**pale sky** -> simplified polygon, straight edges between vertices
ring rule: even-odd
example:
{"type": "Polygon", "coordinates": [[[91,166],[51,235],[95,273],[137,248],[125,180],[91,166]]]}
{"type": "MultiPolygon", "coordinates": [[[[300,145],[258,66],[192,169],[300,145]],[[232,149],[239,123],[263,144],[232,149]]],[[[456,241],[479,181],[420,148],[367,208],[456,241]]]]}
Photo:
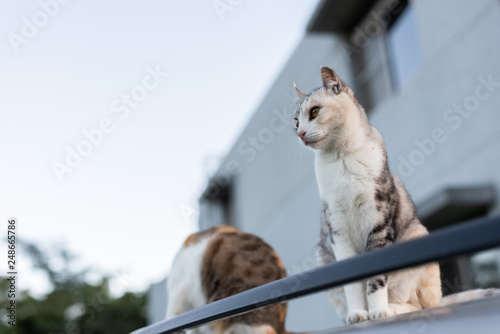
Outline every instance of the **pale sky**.
{"type": "MultiPolygon", "coordinates": [[[[18,237],[47,246],[63,244],[80,257],[79,266],[92,266],[101,271],[113,274],[122,282],[116,289],[142,290],[166,276],[175,253],[187,235],[195,230],[197,201],[207,178],[207,165],[212,157],[224,157],[305,32],[306,25],[318,1],[283,0],[277,1],[218,1],[235,5],[221,15],[214,8],[212,0],[181,1],[133,0],[51,0],[31,1],[0,0],[0,137],[0,225],[5,234],[8,217],[18,217],[18,237]],[[79,149],[87,155],[79,160],[73,156],[67,161],[68,152],[79,149]],[[91,132],[94,143],[89,147],[83,131],[91,132]],[[53,164],[58,165],[59,177],[55,173],[53,164]]],[[[19,253],[19,288],[39,293],[46,291],[47,285],[40,274],[30,269],[25,254],[19,253]]],[[[5,237],[1,237],[2,249],[6,250],[5,237]]],[[[2,262],[2,276],[7,259],[2,262]]]]}

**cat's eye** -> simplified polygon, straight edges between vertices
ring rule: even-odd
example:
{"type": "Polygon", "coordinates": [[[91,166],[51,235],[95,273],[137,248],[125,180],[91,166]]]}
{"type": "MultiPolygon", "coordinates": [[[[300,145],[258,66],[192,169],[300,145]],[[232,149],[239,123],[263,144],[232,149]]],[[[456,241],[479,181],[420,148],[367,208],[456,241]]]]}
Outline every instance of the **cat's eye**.
{"type": "Polygon", "coordinates": [[[295,121],[295,125],[298,129],[299,125],[299,120],[298,119],[294,119],[295,121]]]}
{"type": "Polygon", "coordinates": [[[310,120],[314,119],[318,116],[320,108],[318,107],[313,107],[310,111],[310,120]]]}

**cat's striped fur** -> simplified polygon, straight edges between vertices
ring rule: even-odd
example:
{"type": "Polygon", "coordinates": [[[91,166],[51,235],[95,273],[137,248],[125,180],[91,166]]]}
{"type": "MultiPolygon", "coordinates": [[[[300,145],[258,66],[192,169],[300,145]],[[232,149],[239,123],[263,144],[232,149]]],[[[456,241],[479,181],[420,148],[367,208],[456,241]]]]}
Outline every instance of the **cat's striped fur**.
{"type": "MultiPolygon", "coordinates": [[[[315,153],[315,171],[323,206],[320,240],[316,255],[318,264],[322,265],[388,246],[392,244],[414,239],[429,234],[417,217],[415,207],[401,181],[390,173],[384,141],[379,132],[369,124],[365,111],[358,102],[351,88],[342,81],[332,69],[322,66],[321,71],[323,86],[306,95],[295,88],[299,97],[294,114],[295,129],[301,143],[313,149],[315,153]]],[[[341,317],[349,324],[437,306],[443,303],[441,289],[440,271],[437,262],[427,265],[387,275],[381,275],[362,282],[353,283],[329,292],[329,296],[341,317]]],[[[456,298],[448,297],[445,302],[462,298],[471,299],[486,294],[482,289],[460,294],[456,298]]]]}
{"type": "MultiPolygon", "coordinates": [[[[167,287],[168,295],[167,319],[200,306],[270,282],[285,277],[286,273],[281,259],[271,247],[258,237],[227,226],[220,226],[193,234],[187,238],[177,255],[168,279],[167,287]]],[[[190,330],[188,333],[209,334],[285,334],[284,324],[286,315],[287,304],[283,303],[265,307],[237,316],[216,321],[210,324],[190,330]]]]}

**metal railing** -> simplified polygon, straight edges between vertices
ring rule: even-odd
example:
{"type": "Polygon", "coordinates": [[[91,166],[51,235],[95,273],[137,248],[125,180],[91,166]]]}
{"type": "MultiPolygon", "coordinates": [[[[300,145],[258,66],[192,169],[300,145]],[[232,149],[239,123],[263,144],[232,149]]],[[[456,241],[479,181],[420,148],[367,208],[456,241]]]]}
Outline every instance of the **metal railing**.
{"type": "Polygon", "coordinates": [[[268,305],[282,302],[377,275],[428,263],[489,249],[500,245],[500,217],[477,219],[442,229],[424,237],[360,255],[350,259],[334,263],[269,283],[214,302],[179,315],[169,320],[162,321],[134,331],[133,334],[164,334],[173,333],[204,324],[212,321],[250,311],[268,305]]]}

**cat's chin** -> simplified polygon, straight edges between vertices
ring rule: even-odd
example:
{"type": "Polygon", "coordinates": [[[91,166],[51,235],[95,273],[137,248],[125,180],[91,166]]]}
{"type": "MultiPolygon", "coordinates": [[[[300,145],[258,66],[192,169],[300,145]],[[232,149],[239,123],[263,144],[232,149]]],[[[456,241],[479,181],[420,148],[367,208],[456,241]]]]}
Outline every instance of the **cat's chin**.
{"type": "Polygon", "coordinates": [[[302,143],[305,146],[309,148],[314,150],[316,149],[320,149],[324,148],[325,142],[324,138],[320,138],[320,139],[312,141],[307,141],[299,139],[302,143]]]}

